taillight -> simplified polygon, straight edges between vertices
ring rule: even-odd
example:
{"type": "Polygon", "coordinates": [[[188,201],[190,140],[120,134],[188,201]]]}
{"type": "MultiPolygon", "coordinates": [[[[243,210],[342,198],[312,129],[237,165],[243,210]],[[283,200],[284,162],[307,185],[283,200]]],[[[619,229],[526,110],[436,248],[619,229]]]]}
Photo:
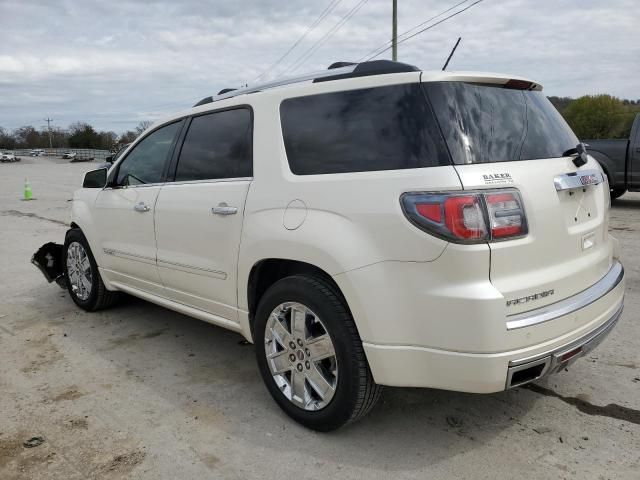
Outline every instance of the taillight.
{"type": "Polygon", "coordinates": [[[519,192],[514,189],[470,192],[407,193],[402,195],[401,202],[404,213],[413,224],[427,232],[457,243],[478,243],[516,238],[527,234],[527,223],[522,201],[519,192]]]}

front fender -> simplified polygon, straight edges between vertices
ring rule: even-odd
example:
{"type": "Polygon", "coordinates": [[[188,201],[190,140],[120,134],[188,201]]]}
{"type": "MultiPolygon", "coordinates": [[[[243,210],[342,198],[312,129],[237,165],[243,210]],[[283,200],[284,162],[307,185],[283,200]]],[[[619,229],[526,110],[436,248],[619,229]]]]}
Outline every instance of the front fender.
{"type": "Polygon", "coordinates": [[[595,150],[589,150],[589,155],[594,158],[602,168],[608,179],[610,188],[626,188],[625,175],[625,165],[620,166],[617,162],[601,151],[595,150]]]}
{"type": "Polygon", "coordinates": [[[83,188],[74,192],[71,215],[72,223],[76,225],[80,228],[88,242],[95,260],[98,266],[102,265],[103,253],[98,247],[98,234],[92,213],[92,208],[100,189],[93,189],[83,188]]]}

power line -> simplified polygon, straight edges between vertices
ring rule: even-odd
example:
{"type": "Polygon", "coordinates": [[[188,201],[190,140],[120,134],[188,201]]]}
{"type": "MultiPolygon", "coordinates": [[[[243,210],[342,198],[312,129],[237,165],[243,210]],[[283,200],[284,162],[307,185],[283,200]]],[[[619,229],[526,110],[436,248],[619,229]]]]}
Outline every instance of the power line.
{"type": "MultiPolygon", "coordinates": [[[[484,0],[476,0],[476,1],[464,8],[458,11],[427,27],[403,39],[398,41],[398,44],[402,43],[424,32],[429,30],[451,18],[462,13],[477,4],[484,0]]],[[[390,46],[386,48],[367,58],[366,59],[367,61],[372,59],[389,50],[392,47],[390,46]]]]}
{"type": "MultiPolygon", "coordinates": [[[[398,40],[399,39],[409,34],[413,31],[425,25],[435,19],[445,14],[459,6],[463,4],[468,2],[470,0],[462,0],[449,8],[433,16],[428,19],[404,32],[397,36],[398,40]]],[[[374,49],[356,61],[359,63],[369,56],[381,49],[393,44],[393,39],[390,41],[388,41],[374,49]]]]}
{"type": "Polygon", "coordinates": [[[278,65],[305,39],[307,35],[317,27],[335,8],[342,0],[332,0],[329,5],[325,8],[317,18],[281,57],[275,62],[261,73],[254,81],[256,81],[263,77],[267,73],[278,65]]]}
{"type": "Polygon", "coordinates": [[[291,66],[280,73],[281,76],[285,73],[291,73],[296,70],[309,58],[345,24],[349,19],[355,15],[358,11],[368,0],[361,0],[356,5],[323,36],[295,61],[291,66]]]}

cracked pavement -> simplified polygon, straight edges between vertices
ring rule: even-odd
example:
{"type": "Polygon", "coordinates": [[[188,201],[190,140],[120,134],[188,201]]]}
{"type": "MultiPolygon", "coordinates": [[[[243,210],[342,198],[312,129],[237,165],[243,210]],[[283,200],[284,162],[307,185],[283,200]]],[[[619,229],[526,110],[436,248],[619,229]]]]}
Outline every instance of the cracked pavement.
{"type": "Polygon", "coordinates": [[[47,282],[28,260],[45,241],[62,241],[69,218],[69,197],[93,164],[72,164],[40,157],[0,166],[0,378],[0,479],[190,479],[339,478],[343,479],[538,478],[638,479],[640,470],[640,240],[640,194],[627,194],[614,204],[611,214],[611,232],[619,238],[627,277],[626,305],[621,321],[604,343],[569,369],[538,384],[492,395],[477,395],[422,389],[386,388],[375,410],[360,422],[331,434],[311,432],[287,419],[270,398],[260,379],[251,347],[236,334],[132,298],[111,310],[90,314],[77,309],[64,290],[47,282]],[[25,177],[30,180],[36,201],[20,201],[25,177]]]}

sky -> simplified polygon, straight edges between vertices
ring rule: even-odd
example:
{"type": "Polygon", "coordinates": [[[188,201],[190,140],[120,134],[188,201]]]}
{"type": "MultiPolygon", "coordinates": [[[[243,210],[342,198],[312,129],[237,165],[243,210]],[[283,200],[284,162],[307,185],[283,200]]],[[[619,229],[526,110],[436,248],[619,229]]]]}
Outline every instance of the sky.
{"type": "MultiPolygon", "coordinates": [[[[158,120],[224,88],[252,84],[264,73],[262,80],[324,69],[334,61],[356,61],[378,48],[387,46],[391,35],[392,0],[176,0],[172,1],[132,0],[0,0],[0,126],[10,130],[23,125],[45,126],[45,118],[53,119],[52,126],[64,128],[76,121],[88,122],[99,130],[112,130],[118,133],[134,128],[141,120],[158,120]],[[330,4],[332,10],[277,66],[270,68],[306,31],[330,4]],[[305,53],[324,37],[325,41],[305,59],[305,53]],[[352,11],[352,16],[337,30],[340,21],[352,11]]],[[[441,68],[458,36],[463,39],[448,69],[500,72],[528,77],[542,84],[547,95],[578,97],[587,94],[607,93],[623,98],[640,99],[640,9],[636,0],[483,0],[466,11],[403,43],[398,46],[398,59],[426,70],[441,68]]],[[[400,34],[454,6],[462,0],[398,0],[398,30],[400,34]]],[[[473,3],[469,0],[430,22],[425,27],[473,3]]],[[[390,50],[376,58],[390,58],[390,50]]]]}

